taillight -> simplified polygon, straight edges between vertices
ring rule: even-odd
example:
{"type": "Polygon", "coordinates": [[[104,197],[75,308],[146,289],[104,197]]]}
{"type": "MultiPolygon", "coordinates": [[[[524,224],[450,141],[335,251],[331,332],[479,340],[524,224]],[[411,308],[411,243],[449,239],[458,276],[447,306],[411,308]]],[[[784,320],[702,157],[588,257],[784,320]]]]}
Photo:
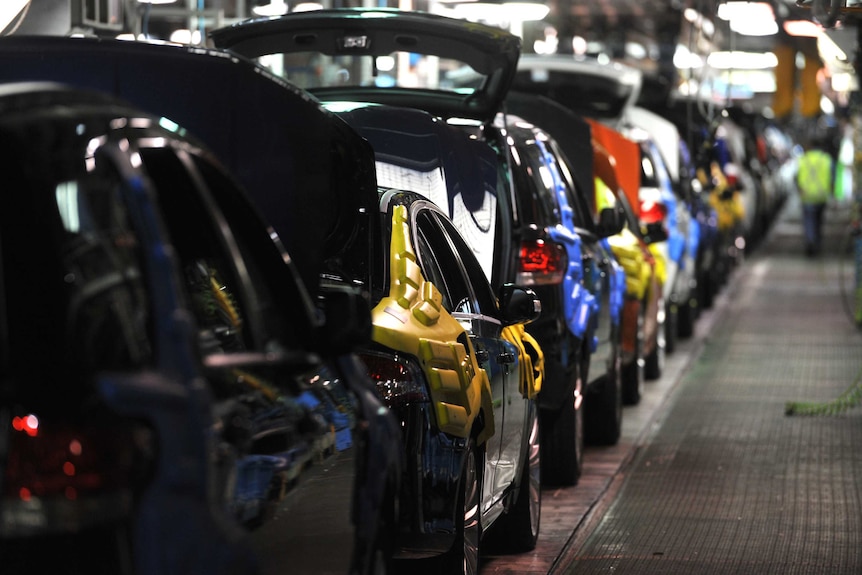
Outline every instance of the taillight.
{"type": "Polygon", "coordinates": [[[641,204],[640,217],[641,221],[648,225],[663,221],[667,214],[667,207],[662,203],[647,201],[641,204]]]}
{"type": "Polygon", "coordinates": [[[364,351],[358,354],[366,366],[368,375],[374,383],[378,394],[387,406],[391,408],[402,407],[412,403],[430,401],[422,371],[414,362],[405,357],[394,354],[381,353],[370,351],[364,351]]]}
{"type": "Polygon", "coordinates": [[[519,268],[516,283],[527,286],[532,285],[543,285],[561,283],[565,274],[567,262],[565,250],[562,245],[542,239],[524,241],[520,247],[519,262],[519,268]]]}
{"type": "Polygon", "coordinates": [[[132,501],[132,484],[142,478],[134,476],[145,470],[135,456],[137,451],[131,430],[124,425],[89,425],[43,421],[37,414],[25,413],[13,416],[5,433],[8,440],[2,484],[2,527],[18,533],[23,531],[50,532],[73,530],[123,517],[130,512],[132,501]]]}

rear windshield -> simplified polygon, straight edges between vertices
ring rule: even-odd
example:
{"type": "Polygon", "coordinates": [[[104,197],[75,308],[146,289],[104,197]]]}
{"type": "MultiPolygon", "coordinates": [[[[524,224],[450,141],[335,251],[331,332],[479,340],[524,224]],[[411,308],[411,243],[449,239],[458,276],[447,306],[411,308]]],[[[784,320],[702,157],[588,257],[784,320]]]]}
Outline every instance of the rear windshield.
{"type": "Polygon", "coordinates": [[[272,73],[304,89],[365,87],[386,88],[394,87],[445,91],[471,94],[486,78],[463,62],[439,57],[407,52],[396,52],[383,56],[357,55],[344,55],[332,56],[316,52],[266,55],[256,58],[257,62],[272,73]]]}

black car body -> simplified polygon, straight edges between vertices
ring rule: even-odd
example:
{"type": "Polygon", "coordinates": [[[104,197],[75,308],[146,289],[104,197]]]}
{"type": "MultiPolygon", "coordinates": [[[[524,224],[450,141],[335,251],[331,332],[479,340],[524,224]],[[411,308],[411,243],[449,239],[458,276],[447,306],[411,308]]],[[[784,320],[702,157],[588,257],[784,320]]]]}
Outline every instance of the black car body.
{"type": "Polygon", "coordinates": [[[400,420],[405,444],[406,470],[402,493],[397,556],[407,558],[438,558],[447,572],[476,572],[480,540],[489,527],[499,528],[513,549],[532,549],[538,536],[539,490],[538,416],[534,401],[537,390],[522,372],[529,367],[529,356],[519,350],[519,338],[506,333],[506,329],[535,318],[540,309],[534,293],[507,284],[495,296],[480,265],[447,215],[424,196],[400,190],[380,189],[379,225],[388,286],[372,311],[375,346],[362,353],[381,395],[400,420]]]}
{"type": "MultiPolygon", "coordinates": [[[[372,151],[367,142],[339,118],[320,107],[319,102],[304,91],[269,74],[242,57],[218,51],[174,46],[64,38],[4,38],[0,45],[0,60],[16,63],[0,71],[0,79],[19,78],[62,79],[82,86],[108,90],[177,123],[206,142],[233,170],[256,205],[281,238],[311,291],[323,301],[337,299],[346,286],[362,290],[368,302],[377,303],[389,292],[389,244],[377,216],[379,202],[372,151]],[[169,97],[176,86],[211,97],[187,100],[169,97]]],[[[463,516],[457,514],[461,469],[469,459],[462,451],[456,460],[427,458],[405,469],[405,489],[429,481],[443,495],[400,505],[402,537],[390,539],[399,554],[437,555],[449,549],[463,529],[463,516]],[[410,533],[431,535],[432,544],[410,542],[410,533]],[[432,516],[426,517],[420,507],[431,503],[432,516]],[[453,474],[452,465],[461,467],[453,474]]],[[[499,494],[489,513],[498,514],[515,504],[519,487],[526,484],[514,465],[510,475],[515,478],[504,496],[499,494]]],[[[537,510],[533,496],[538,497],[537,470],[531,488],[524,488],[524,500],[537,510]]],[[[506,355],[507,367],[495,371],[494,383],[519,364],[506,355]]],[[[486,412],[488,428],[481,434],[481,444],[495,427],[486,412]]],[[[356,505],[374,505],[385,499],[379,494],[356,505]]],[[[537,531],[539,518],[527,516],[528,528],[537,531]]],[[[481,395],[474,389],[469,398],[474,402],[481,395]]],[[[533,401],[525,389],[522,401],[533,401]]],[[[489,354],[488,360],[496,363],[499,356],[489,354]]],[[[381,480],[379,489],[388,489],[388,483],[381,480]]],[[[429,492],[420,490],[411,493],[423,496],[429,492]]],[[[469,421],[477,420],[477,413],[471,413],[469,421]]],[[[390,447],[404,445],[399,442],[389,442],[390,447]]]]}
{"type": "Polygon", "coordinates": [[[395,420],[382,406],[360,361],[347,350],[370,341],[370,323],[365,300],[348,290],[328,301],[325,323],[276,236],[216,158],[165,118],[146,114],[107,95],[42,84],[0,85],[0,158],[9,187],[0,196],[0,263],[3,269],[0,421],[2,485],[0,550],[5,570],[45,572],[62,564],[63,573],[157,574],[278,572],[288,566],[292,573],[380,573],[390,559],[401,470],[400,437],[395,420]]]}
{"type": "MultiPolygon", "coordinates": [[[[509,116],[505,130],[510,142],[518,210],[522,224],[533,233],[536,244],[565,252],[563,268],[556,275],[544,270],[533,271],[533,280],[545,287],[539,292],[556,312],[531,326],[538,340],[547,343],[546,364],[548,371],[572,369],[565,363],[574,345],[583,345],[577,379],[583,388],[574,390],[575,403],[585,402],[583,438],[595,444],[615,444],[620,437],[622,420],[622,403],[620,325],[625,285],[624,273],[617,263],[605,238],[620,231],[622,215],[610,210],[604,215],[613,221],[598,225],[594,222],[587,196],[578,187],[567,157],[553,137],[538,127],[514,116],[509,116]]],[[[546,420],[559,425],[581,425],[577,418],[568,422],[566,411],[547,413],[546,420]]],[[[565,397],[552,397],[546,405],[551,409],[569,400],[567,390],[565,397]]]]}
{"type": "MultiPolygon", "coordinates": [[[[497,158],[490,187],[469,192],[475,203],[466,205],[470,216],[487,216],[482,209],[483,198],[493,197],[498,215],[489,224],[497,228],[481,235],[483,243],[494,246],[493,262],[481,261],[495,286],[518,281],[523,239],[530,234],[529,224],[517,220],[508,145],[504,131],[493,123],[501,109],[520,56],[520,39],[500,29],[431,14],[382,9],[340,9],[291,14],[279,18],[247,20],[211,33],[215,45],[266,64],[274,56],[281,58],[277,67],[290,80],[304,87],[333,109],[340,103],[348,109],[357,102],[423,110],[448,126],[456,126],[495,151],[497,158]],[[398,85],[393,69],[382,66],[387,58],[387,64],[409,66],[418,83],[407,86],[398,85]],[[422,56],[431,55],[438,59],[423,69],[422,56]],[[486,192],[493,187],[495,195],[486,192]]],[[[543,437],[543,478],[552,483],[575,483],[580,461],[575,427],[544,426],[543,437]],[[566,469],[548,468],[549,462],[560,462],[566,469]]],[[[548,412],[555,415],[565,408],[574,422],[576,415],[579,357],[584,344],[580,340],[554,361],[565,363],[564,370],[553,369],[544,380],[540,403],[556,402],[548,412]]],[[[552,318],[556,312],[551,303],[542,316],[552,318]]],[[[401,130],[402,126],[392,121],[389,132],[401,130]]],[[[481,176],[474,177],[475,186],[482,187],[481,176]]]]}

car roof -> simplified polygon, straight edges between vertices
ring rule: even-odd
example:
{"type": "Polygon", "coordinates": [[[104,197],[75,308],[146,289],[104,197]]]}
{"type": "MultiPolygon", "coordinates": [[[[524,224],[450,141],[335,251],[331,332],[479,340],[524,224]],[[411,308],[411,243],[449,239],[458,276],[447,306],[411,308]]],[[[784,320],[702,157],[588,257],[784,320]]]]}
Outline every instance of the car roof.
{"type": "Polygon", "coordinates": [[[571,55],[531,55],[522,55],[519,60],[514,89],[532,93],[542,93],[566,105],[576,112],[612,123],[623,121],[628,109],[636,103],[640,94],[643,80],[642,72],[636,68],[614,61],[602,62],[597,59],[579,59],[571,55]]]}
{"type": "Polygon", "coordinates": [[[511,83],[520,53],[521,39],[499,28],[425,12],[377,8],[369,9],[347,8],[291,13],[280,17],[251,19],[211,32],[210,37],[216,46],[252,58],[268,54],[287,54],[301,52],[317,52],[329,55],[358,55],[383,56],[398,51],[456,59],[467,64],[480,74],[487,76],[487,80],[474,91],[452,92],[403,88],[356,87],[310,90],[322,99],[352,99],[417,107],[445,117],[460,117],[490,120],[498,109],[511,83]],[[335,91],[339,96],[329,95],[335,91]]]}

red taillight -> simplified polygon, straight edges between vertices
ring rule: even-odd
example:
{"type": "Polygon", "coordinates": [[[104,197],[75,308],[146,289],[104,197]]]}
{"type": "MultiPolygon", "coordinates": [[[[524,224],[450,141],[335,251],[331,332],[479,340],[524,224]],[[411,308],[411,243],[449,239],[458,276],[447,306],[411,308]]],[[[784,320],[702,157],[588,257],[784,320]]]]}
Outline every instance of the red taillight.
{"type": "Polygon", "coordinates": [[[517,283],[524,285],[538,285],[560,283],[564,277],[567,261],[564,248],[558,244],[542,239],[524,241],[520,247],[519,262],[519,269],[517,283]]]}
{"type": "Polygon", "coordinates": [[[424,376],[419,368],[406,358],[395,355],[367,351],[359,354],[360,358],[366,366],[368,375],[374,383],[378,394],[389,408],[402,407],[411,403],[430,401],[424,382],[424,376]]]}
{"type": "Polygon", "coordinates": [[[645,201],[641,203],[640,212],[640,218],[642,222],[648,225],[663,221],[667,214],[667,208],[665,204],[651,201],[645,201]]]}
{"type": "Polygon", "coordinates": [[[91,495],[98,495],[130,487],[134,445],[131,434],[125,429],[50,424],[41,421],[35,414],[12,417],[3,483],[3,495],[5,499],[28,501],[35,498],[60,498],[71,501],[91,495]]]}

